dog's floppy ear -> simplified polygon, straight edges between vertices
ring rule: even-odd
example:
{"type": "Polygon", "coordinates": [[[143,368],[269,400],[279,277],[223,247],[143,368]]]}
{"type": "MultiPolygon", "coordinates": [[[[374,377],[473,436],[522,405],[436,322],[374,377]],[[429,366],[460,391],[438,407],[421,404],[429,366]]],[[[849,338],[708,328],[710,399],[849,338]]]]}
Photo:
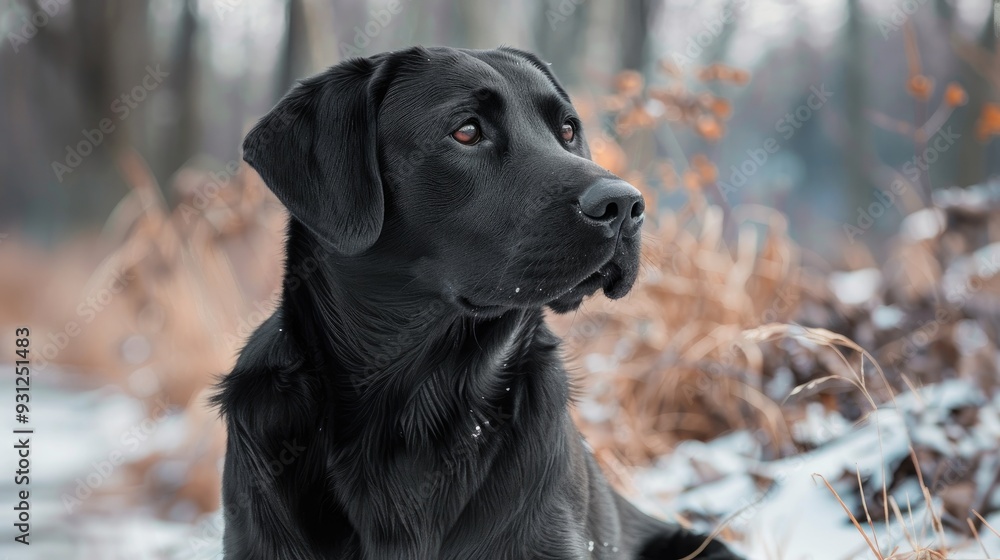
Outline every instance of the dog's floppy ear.
{"type": "Polygon", "coordinates": [[[378,106],[384,93],[384,87],[374,85],[385,76],[378,76],[379,58],[348,60],[299,83],[248,133],[243,145],[243,158],[255,169],[292,215],[341,255],[356,255],[370,248],[378,238],[383,225],[384,199],[376,147],[378,106]]]}

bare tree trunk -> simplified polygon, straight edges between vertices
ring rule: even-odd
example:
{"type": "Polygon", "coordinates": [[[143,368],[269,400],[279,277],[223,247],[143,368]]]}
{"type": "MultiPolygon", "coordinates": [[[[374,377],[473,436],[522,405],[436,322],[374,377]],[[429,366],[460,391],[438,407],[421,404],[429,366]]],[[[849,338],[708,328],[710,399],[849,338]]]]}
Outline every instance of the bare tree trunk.
{"type": "Polygon", "coordinates": [[[305,7],[302,0],[287,0],[287,26],[283,57],[279,71],[277,83],[275,85],[279,97],[293,85],[295,81],[304,77],[312,70],[310,53],[309,32],[305,7]]]}
{"type": "Polygon", "coordinates": [[[199,151],[200,125],[198,100],[199,90],[197,81],[198,69],[195,54],[195,41],[199,26],[196,12],[197,8],[193,0],[184,0],[184,7],[179,19],[174,50],[170,57],[169,70],[171,80],[167,86],[177,101],[176,121],[157,136],[163,139],[158,147],[159,156],[154,171],[161,185],[166,185],[169,177],[174,173],[193,155],[199,151]]]}
{"type": "Polygon", "coordinates": [[[620,27],[621,49],[619,70],[630,69],[646,72],[648,59],[647,44],[649,33],[649,25],[652,20],[659,5],[659,0],[636,0],[622,4],[620,27]]]}
{"type": "Polygon", "coordinates": [[[866,160],[873,151],[870,133],[870,126],[865,114],[867,99],[865,88],[866,78],[866,48],[864,38],[864,15],[859,0],[847,0],[848,19],[842,39],[846,52],[842,59],[845,65],[843,83],[845,104],[844,109],[850,140],[842,146],[848,182],[844,198],[848,205],[848,212],[861,205],[876,188],[868,172],[866,160]]]}
{"type": "MultiPolygon", "coordinates": [[[[991,101],[990,96],[991,85],[988,79],[964,62],[959,62],[961,70],[960,77],[968,95],[968,106],[958,109],[957,119],[961,137],[956,140],[957,168],[953,176],[956,184],[963,186],[974,184],[985,179],[988,172],[986,166],[986,156],[989,148],[977,139],[975,133],[979,116],[979,110],[986,102],[991,101]]],[[[993,52],[998,41],[995,35],[993,18],[989,17],[982,27],[977,43],[984,52],[993,52]]]]}
{"type": "Polygon", "coordinates": [[[126,191],[115,165],[115,157],[122,147],[133,145],[134,131],[144,130],[142,111],[134,110],[125,119],[114,113],[113,104],[140,84],[146,65],[150,63],[147,36],[147,2],[140,0],[75,0],[69,12],[57,17],[72,17],[72,24],[64,27],[51,24],[43,27],[18,56],[31,66],[25,69],[25,81],[12,86],[24,91],[30,100],[25,108],[48,119],[48,125],[37,131],[30,149],[45,156],[44,168],[30,172],[33,197],[43,192],[48,201],[43,211],[52,214],[36,221],[51,224],[68,232],[79,226],[100,223],[126,191]],[[106,119],[114,126],[111,133],[96,133],[106,119]],[[56,173],[56,166],[63,166],[66,172],[56,173]]]}
{"type": "Polygon", "coordinates": [[[729,0],[726,7],[727,13],[733,14],[733,18],[728,18],[724,20],[722,29],[717,37],[706,47],[703,55],[704,59],[707,63],[718,62],[723,59],[731,43],[732,38],[738,28],[741,11],[736,5],[736,0],[729,0]]]}
{"type": "Polygon", "coordinates": [[[566,86],[572,88],[580,83],[583,74],[578,65],[578,54],[584,51],[583,47],[591,6],[589,1],[582,2],[570,0],[543,0],[537,4],[538,12],[535,25],[534,40],[538,53],[543,59],[552,64],[552,70],[566,86]]]}

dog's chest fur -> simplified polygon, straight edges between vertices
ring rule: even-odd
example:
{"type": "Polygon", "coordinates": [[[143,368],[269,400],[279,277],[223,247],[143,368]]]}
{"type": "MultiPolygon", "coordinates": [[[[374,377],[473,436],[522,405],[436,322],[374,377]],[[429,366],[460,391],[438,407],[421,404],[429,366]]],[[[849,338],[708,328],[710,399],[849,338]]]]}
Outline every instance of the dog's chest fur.
{"type": "MultiPolygon", "coordinates": [[[[305,496],[291,516],[315,516],[302,522],[311,558],[429,558],[554,558],[621,558],[615,519],[601,519],[614,513],[613,503],[602,504],[596,520],[589,499],[610,499],[610,493],[597,483],[596,471],[567,412],[568,387],[553,335],[541,323],[541,317],[518,317],[510,324],[498,324],[456,337],[479,348],[464,364],[454,361],[394,363],[388,380],[382,372],[329,371],[302,374],[309,379],[291,379],[281,372],[266,381],[249,371],[227,378],[227,392],[270,393],[266,406],[275,410],[308,408],[311,418],[286,439],[307,450],[302,458],[296,457],[275,477],[305,496]],[[326,399],[309,399],[307,395],[326,395],[326,399]]],[[[289,345],[279,318],[264,326],[251,343],[264,348],[289,345]]],[[[301,356],[290,360],[298,370],[313,372],[301,356]]],[[[270,353],[281,360],[282,352],[270,353]]]]}

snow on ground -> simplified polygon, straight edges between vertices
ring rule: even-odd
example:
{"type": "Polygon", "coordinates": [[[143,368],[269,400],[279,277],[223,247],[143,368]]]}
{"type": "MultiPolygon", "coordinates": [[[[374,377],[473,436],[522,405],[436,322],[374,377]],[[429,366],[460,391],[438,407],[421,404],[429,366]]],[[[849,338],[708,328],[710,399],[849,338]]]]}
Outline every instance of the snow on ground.
{"type": "MultiPolygon", "coordinates": [[[[895,407],[884,407],[858,426],[810,452],[775,461],[758,461],[760,448],[748,433],[738,432],[707,443],[686,442],[652,468],[640,470],[633,481],[638,497],[632,497],[647,511],[670,519],[681,513],[690,518],[703,515],[734,518],[729,526],[746,539],[736,547],[751,558],[824,559],[874,558],[863,539],[818,474],[827,479],[854,513],[861,510],[856,471],[873,487],[880,488],[884,477],[909,455],[910,444],[939,449],[944,455],[970,458],[983,453],[995,455],[1000,446],[1000,396],[989,403],[977,388],[965,382],[951,380],[897,397],[895,407]],[[979,422],[965,433],[957,433],[950,417],[955,409],[970,405],[979,407],[979,422]]],[[[913,477],[890,490],[906,518],[908,537],[892,512],[890,524],[876,523],[879,544],[886,557],[894,549],[912,551],[907,539],[912,538],[925,547],[937,543],[920,487],[913,477]]],[[[946,535],[952,558],[986,559],[979,544],[948,531],[946,535]]],[[[1000,538],[983,529],[979,535],[991,558],[1000,558],[1000,538]]],[[[978,489],[988,488],[997,468],[995,460],[976,473],[978,489]]],[[[835,432],[843,431],[843,419],[836,415],[828,422],[835,432]]],[[[1000,513],[986,518],[994,528],[1000,528],[1000,513]]],[[[992,503],[1000,502],[1000,496],[992,496],[992,503]]]]}
{"type": "MultiPolygon", "coordinates": [[[[910,444],[934,448],[949,455],[970,457],[1000,449],[1000,396],[989,402],[974,386],[962,381],[948,381],[897,397],[895,406],[886,406],[854,427],[838,416],[813,408],[798,428],[819,446],[813,451],[779,460],[760,461],[761,447],[748,432],[736,432],[708,443],[688,441],[653,466],[635,472],[636,503],[651,513],[670,518],[681,512],[703,530],[708,527],[701,516],[733,516],[730,527],[744,539],[736,546],[750,558],[815,559],[873,558],[862,537],[847,519],[845,512],[816,474],[826,478],[854,512],[860,510],[856,469],[872,487],[879,487],[886,472],[908,456],[910,444]],[[953,410],[965,406],[978,407],[978,421],[969,429],[957,430],[951,420],[953,410]]],[[[158,449],[167,449],[182,438],[180,416],[172,412],[157,422],[140,448],[122,447],[121,435],[144,420],[144,410],[137,402],[115,390],[71,392],[40,384],[33,386],[35,434],[32,444],[32,546],[13,545],[10,523],[0,523],[0,557],[17,559],[104,560],[213,560],[219,558],[222,524],[219,514],[204,517],[196,524],[158,519],[150,508],[128,502],[127,486],[100,498],[102,506],[67,509],[63,501],[117,449],[133,460],[158,449]]],[[[904,481],[891,491],[907,519],[907,530],[924,545],[936,542],[926,507],[915,481],[904,481]]],[[[911,550],[900,524],[895,520],[888,526],[876,523],[881,550],[911,550]]],[[[986,559],[980,545],[951,531],[947,536],[955,559],[986,559]]],[[[11,477],[0,477],[1,510],[9,512],[14,489],[11,477]]],[[[1000,539],[984,530],[981,539],[992,558],[1000,557],[1000,539]]],[[[994,461],[976,474],[979,487],[987,487],[997,465],[994,461]]],[[[119,472],[104,474],[99,486],[120,484],[119,472]]],[[[12,472],[11,454],[4,454],[4,472],[12,472]]],[[[987,518],[994,527],[1000,528],[1000,513],[987,518]]]]}
{"type": "MultiPolygon", "coordinates": [[[[171,410],[160,418],[147,415],[141,403],[117,390],[108,388],[80,392],[57,388],[46,382],[48,377],[59,377],[58,373],[46,371],[46,376],[35,375],[32,386],[31,426],[35,431],[31,441],[31,543],[28,547],[14,542],[13,518],[0,518],[0,559],[23,560],[179,560],[183,559],[202,560],[221,558],[220,549],[221,525],[216,518],[206,518],[200,526],[157,519],[149,509],[131,502],[123,464],[114,465],[109,461],[113,453],[120,453],[126,461],[137,460],[153,452],[170,448],[182,439],[183,422],[180,414],[171,410]]],[[[16,491],[12,476],[1,476],[0,481],[0,512],[11,512],[16,491]]],[[[3,453],[0,462],[2,472],[13,473],[15,466],[13,453],[3,453]]]]}

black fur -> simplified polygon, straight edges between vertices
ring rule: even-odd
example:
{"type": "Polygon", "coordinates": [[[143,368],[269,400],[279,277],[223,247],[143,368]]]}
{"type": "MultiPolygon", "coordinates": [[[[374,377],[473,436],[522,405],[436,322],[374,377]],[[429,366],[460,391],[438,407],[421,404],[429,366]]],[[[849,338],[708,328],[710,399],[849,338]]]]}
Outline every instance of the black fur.
{"type": "MultiPolygon", "coordinates": [[[[642,514],[609,488],[568,414],[568,380],[559,355],[559,341],[544,325],[542,307],[568,312],[600,287],[610,298],[625,295],[637,276],[641,217],[611,236],[582,217],[576,200],[590,184],[615,177],[591,161],[582,128],[565,91],[537,57],[514,49],[479,51],[417,48],[347,61],[300,83],[247,135],[243,155],[291,212],[282,305],[253,335],[216,398],[229,428],[224,480],[227,560],[681,558],[698,548],[705,539],[642,514]],[[450,134],[472,119],[479,123],[484,137],[474,147],[458,143],[450,134]],[[575,125],[576,139],[566,144],[558,133],[564,121],[575,125]]],[[[700,558],[735,558],[723,545],[712,541],[700,558]]]]}

